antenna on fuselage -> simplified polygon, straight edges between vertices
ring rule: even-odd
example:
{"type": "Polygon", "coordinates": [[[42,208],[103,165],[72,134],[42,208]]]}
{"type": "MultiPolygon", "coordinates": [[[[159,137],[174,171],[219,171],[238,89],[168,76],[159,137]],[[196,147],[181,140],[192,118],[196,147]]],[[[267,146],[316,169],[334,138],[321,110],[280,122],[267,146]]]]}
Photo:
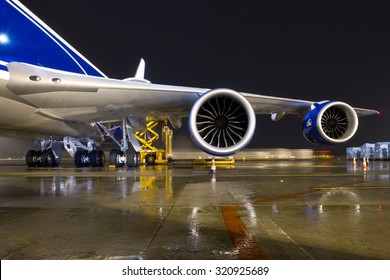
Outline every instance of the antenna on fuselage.
{"type": "Polygon", "coordinates": [[[143,83],[150,83],[150,81],[149,81],[144,78],[145,74],[145,70],[146,64],[144,59],[142,57],[141,59],[134,77],[124,79],[124,81],[140,82],[143,83]]]}

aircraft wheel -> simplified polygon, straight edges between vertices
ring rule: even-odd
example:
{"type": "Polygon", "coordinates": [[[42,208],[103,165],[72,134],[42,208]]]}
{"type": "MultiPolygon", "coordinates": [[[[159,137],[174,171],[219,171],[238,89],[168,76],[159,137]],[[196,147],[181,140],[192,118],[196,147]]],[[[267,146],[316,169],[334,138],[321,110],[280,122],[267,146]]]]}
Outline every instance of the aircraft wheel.
{"type": "Polygon", "coordinates": [[[105,153],[103,151],[99,150],[98,152],[99,158],[99,167],[103,167],[105,163],[105,153]]]}
{"type": "Polygon", "coordinates": [[[43,151],[41,155],[41,166],[44,167],[52,167],[54,165],[55,159],[53,152],[51,149],[50,149],[43,151]]]}
{"type": "Polygon", "coordinates": [[[147,154],[146,157],[146,164],[149,165],[155,165],[156,157],[156,155],[154,154],[147,154]]]}
{"type": "Polygon", "coordinates": [[[30,167],[36,167],[38,164],[38,152],[34,150],[29,150],[27,153],[25,158],[27,166],[30,167]]]}
{"type": "Polygon", "coordinates": [[[52,164],[52,167],[58,167],[60,164],[60,159],[55,157],[54,156],[54,160],[52,164]]]}
{"type": "Polygon", "coordinates": [[[130,167],[137,167],[139,165],[137,159],[137,154],[135,152],[131,151],[127,151],[127,166],[130,167]]]}
{"type": "Polygon", "coordinates": [[[74,159],[76,167],[88,167],[89,165],[89,160],[87,159],[88,155],[88,152],[80,150],[76,152],[75,155],[74,159]]]}
{"type": "Polygon", "coordinates": [[[104,166],[105,158],[104,152],[102,151],[101,151],[94,150],[89,153],[89,160],[92,167],[102,167],[104,166]]]}
{"type": "Polygon", "coordinates": [[[124,165],[124,161],[123,163],[120,159],[123,155],[123,154],[120,150],[114,149],[113,148],[110,152],[109,159],[109,163],[110,165],[114,165],[116,167],[123,167],[124,165]]]}

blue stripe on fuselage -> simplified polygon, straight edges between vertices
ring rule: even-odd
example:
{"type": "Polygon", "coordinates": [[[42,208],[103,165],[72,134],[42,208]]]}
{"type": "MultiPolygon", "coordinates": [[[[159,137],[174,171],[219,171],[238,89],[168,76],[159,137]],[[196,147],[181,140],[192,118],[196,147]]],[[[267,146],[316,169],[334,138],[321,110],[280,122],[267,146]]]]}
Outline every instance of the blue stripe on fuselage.
{"type": "Polygon", "coordinates": [[[23,62],[35,65],[71,72],[95,76],[104,77],[104,74],[83,57],[62,39],[39,21],[32,16],[31,12],[16,2],[9,0],[0,0],[0,60],[7,62],[23,62]]]}
{"type": "Polygon", "coordinates": [[[1,65],[0,63],[0,70],[5,71],[9,72],[8,71],[8,69],[5,65],[1,65]]]}

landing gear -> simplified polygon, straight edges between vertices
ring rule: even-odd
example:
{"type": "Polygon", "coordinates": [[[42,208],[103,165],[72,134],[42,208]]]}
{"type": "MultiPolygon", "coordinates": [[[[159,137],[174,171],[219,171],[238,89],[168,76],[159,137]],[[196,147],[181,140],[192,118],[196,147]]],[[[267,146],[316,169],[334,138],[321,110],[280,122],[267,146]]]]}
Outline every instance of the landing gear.
{"type": "Polygon", "coordinates": [[[105,162],[105,155],[103,151],[99,150],[94,150],[90,152],[89,153],[89,160],[92,167],[103,167],[105,162]]]}
{"type": "Polygon", "coordinates": [[[56,157],[51,149],[49,149],[41,152],[42,151],[29,150],[26,155],[26,158],[25,156],[27,166],[32,167],[58,167],[60,162],[60,158],[56,157]]]}
{"type": "Polygon", "coordinates": [[[114,166],[118,168],[125,166],[125,163],[129,167],[137,167],[141,164],[140,158],[140,154],[141,148],[139,143],[135,136],[134,132],[129,119],[125,116],[122,121],[122,126],[107,127],[104,123],[98,122],[96,125],[104,136],[108,137],[118,145],[120,149],[111,149],[109,157],[109,162],[110,166],[114,166]],[[118,139],[118,130],[121,135],[121,139],[118,139]]]}
{"type": "Polygon", "coordinates": [[[76,152],[74,158],[74,162],[77,168],[78,167],[87,167],[89,166],[89,162],[88,153],[89,152],[80,150],[76,152]]]}
{"type": "Polygon", "coordinates": [[[62,156],[61,142],[56,140],[48,139],[40,140],[41,150],[29,150],[26,155],[25,158],[27,166],[32,167],[58,167],[62,156]]]}
{"type": "Polygon", "coordinates": [[[136,167],[140,166],[140,153],[132,151],[129,151],[129,150],[125,153],[117,149],[112,149],[109,156],[109,165],[117,167],[117,168],[122,167],[126,164],[128,168],[129,167],[136,167]]]}
{"type": "Polygon", "coordinates": [[[128,150],[126,154],[127,156],[127,166],[130,167],[137,167],[141,164],[140,159],[140,154],[139,152],[135,152],[131,151],[128,150]]]}
{"type": "Polygon", "coordinates": [[[97,167],[103,167],[105,162],[105,156],[103,151],[93,150],[91,152],[80,150],[78,150],[75,154],[74,161],[76,166],[79,167],[90,167],[88,166],[97,167]]]}
{"type": "Polygon", "coordinates": [[[109,164],[118,168],[124,166],[126,159],[123,152],[117,149],[113,149],[110,151],[109,160],[109,164]]]}
{"type": "Polygon", "coordinates": [[[35,167],[39,165],[40,165],[41,152],[40,151],[30,150],[27,153],[25,158],[27,166],[31,167],[35,167]]]}
{"type": "Polygon", "coordinates": [[[77,139],[69,137],[65,137],[63,141],[64,142],[64,146],[67,151],[74,159],[75,165],[78,167],[87,167],[91,166],[94,167],[103,167],[105,162],[105,155],[103,151],[96,149],[96,145],[94,139],[87,139],[86,146],[77,139]]]}
{"type": "MultiPolygon", "coordinates": [[[[172,136],[172,132],[167,125],[167,119],[164,120],[165,124],[163,128],[163,143],[165,143],[165,150],[156,149],[153,144],[159,137],[158,133],[152,129],[160,123],[161,119],[147,119],[146,130],[135,133],[131,122],[135,123],[137,127],[140,126],[140,120],[123,117],[122,124],[112,125],[112,122],[116,123],[116,121],[104,122],[97,122],[92,124],[97,130],[102,140],[108,138],[117,144],[119,148],[111,150],[109,157],[109,164],[118,167],[126,166],[131,168],[140,166],[143,161],[148,165],[161,164],[165,164],[172,156],[171,150],[172,136]]],[[[39,166],[42,167],[55,167],[59,166],[62,154],[62,144],[65,149],[74,160],[76,167],[100,167],[104,166],[105,160],[105,154],[101,151],[97,149],[97,144],[93,138],[78,139],[70,137],[64,137],[62,141],[52,140],[41,140],[41,151],[30,150],[26,153],[26,164],[31,167],[39,166]]]]}
{"type": "Polygon", "coordinates": [[[54,155],[53,151],[50,149],[43,151],[41,155],[41,163],[42,167],[58,167],[59,163],[59,160],[57,161],[55,156],[54,155]]]}

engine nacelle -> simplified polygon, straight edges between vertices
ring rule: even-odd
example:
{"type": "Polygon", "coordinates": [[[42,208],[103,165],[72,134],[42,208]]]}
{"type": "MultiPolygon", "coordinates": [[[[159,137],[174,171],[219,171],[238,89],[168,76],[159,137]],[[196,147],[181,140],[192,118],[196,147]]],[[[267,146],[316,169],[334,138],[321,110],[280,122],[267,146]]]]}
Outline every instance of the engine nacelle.
{"type": "Polygon", "coordinates": [[[355,133],[358,127],[358,118],[354,109],[346,103],[334,101],[323,101],[312,105],[312,109],[304,118],[302,126],[304,135],[307,140],[315,144],[323,145],[344,143],[349,140],[355,133]]]}
{"type": "Polygon", "coordinates": [[[227,156],[236,153],[245,147],[252,140],[256,125],[256,119],[254,111],[250,103],[244,96],[237,92],[229,89],[215,89],[207,92],[200,97],[194,104],[190,112],[189,119],[189,126],[190,134],[195,144],[204,151],[210,154],[218,156],[227,156]]]}

